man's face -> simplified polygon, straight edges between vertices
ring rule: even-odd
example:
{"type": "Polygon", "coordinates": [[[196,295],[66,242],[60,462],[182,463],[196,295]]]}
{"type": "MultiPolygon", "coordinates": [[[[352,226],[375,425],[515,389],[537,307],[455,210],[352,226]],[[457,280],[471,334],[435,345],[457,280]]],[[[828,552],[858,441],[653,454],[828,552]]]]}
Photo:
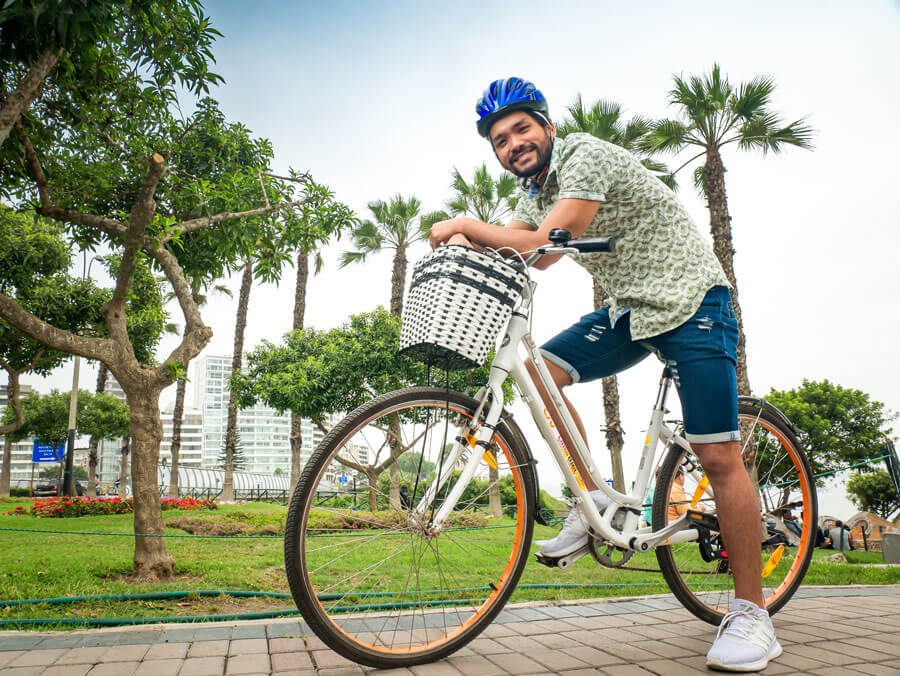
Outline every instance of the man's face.
{"type": "Polygon", "coordinates": [[[489,135],[495,154],[503,167],[515,175],[524,178],[536,174],[545,164],[552,150],[553,128],[541,124],[526,112],[516,111],[501,118],[491,126],[489,135]]]}

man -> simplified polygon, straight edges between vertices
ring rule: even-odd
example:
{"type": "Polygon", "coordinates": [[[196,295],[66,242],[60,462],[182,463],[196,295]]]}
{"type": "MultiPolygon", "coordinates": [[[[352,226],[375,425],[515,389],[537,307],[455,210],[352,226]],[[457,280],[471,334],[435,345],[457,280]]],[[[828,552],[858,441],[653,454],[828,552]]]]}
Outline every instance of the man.
{"type": "Polygon", "coordinates": [[[848,527],[842,521],[837,520],[831,528],[827,531],[827,536],[831,543],[831,548],[840,551],[852,550],[853,548],[848,527]]]}
{"type": "MultiPolygon", "coordinates": [[[[671,368],[682,405],[686,434],[718,497],[717,512],[735,579],[735,600],[706,659],[709,667],[734,671],[761,670],[781,652],[761,592],[760,512],[757,498],[740,456],[735,369],[737,330],[726,278],[711,249],[675,195],[625,150],[583,133],[556,139],[546,100],[532,83],[516,78],[494,81],[477,103],[477,131],[491,143],[492,150],[503,167],[522,179],[523,195],[506,228],[463,217],[436,223],[431,230],[431,245],[453,244],[528,252],[548,243],[549,230],[562,227],[574,237],[615,236],[616,252],[584,255],[575,258],[610,295],[609,306],[587,315],[541,347],[554,382],[561,389],[574,382],[596,380],[632,366],[652,352],[659,354],[671,368]]],[[[577,505],[557,537],[542,544],[541,555],[558,558],[584,547],[589,536],[577,505]]],[[[563,429],[550,399],[535,381],[558,430],[563,429]]],[[[607,505],[605,495],[587,482],[598,507],[607,505]]],[[[543,256],[534,267],[549,268],[560,256],[543,256]]],[[[563,397],[584,440],[584,428],[573,406],[563,397]]],[[[582,478],[590,478],[583,459],[572,453],[582,478]]]]}

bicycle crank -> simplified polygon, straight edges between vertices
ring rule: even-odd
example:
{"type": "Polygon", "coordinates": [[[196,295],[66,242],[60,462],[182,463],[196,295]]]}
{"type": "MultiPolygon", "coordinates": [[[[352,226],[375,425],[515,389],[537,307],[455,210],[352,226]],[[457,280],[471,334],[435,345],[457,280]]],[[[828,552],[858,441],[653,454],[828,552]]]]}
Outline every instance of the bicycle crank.
{"type": "Polygon", "coordinates": [[[591,538],[588,543],[587,547],[593,557],[600,565],[610,568],[618,568],[623,566],[628,563],[634,554],[634,550],[627,550],[602,540],[595,538],[591,538]],[[599,550],[605,546],[605,551],[602,552],[599,550]],[[614,553],[618,554],[615,559],[613,557],[614,553]]]}

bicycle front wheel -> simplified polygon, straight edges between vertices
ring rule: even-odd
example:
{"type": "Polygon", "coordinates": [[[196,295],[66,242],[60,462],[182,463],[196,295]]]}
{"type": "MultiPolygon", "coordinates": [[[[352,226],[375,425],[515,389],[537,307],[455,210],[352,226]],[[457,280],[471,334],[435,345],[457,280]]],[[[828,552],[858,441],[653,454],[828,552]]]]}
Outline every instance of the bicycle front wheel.
{"type": "Polygon", "coordinates": [[[413,511],[436,478],[448,469],[450,453],[474,416],[478,402],[462,394],[423,387],[395,391],[365,404],[335,426],[312,455],[295,488],[289,508],[285,536],[285,564],[292,595],[309,627],[332,649],[358,663],[385,668],[408,666],[438,660],[469,642],[491,622],[511,594],[527,560],[533,530],[535,487],[528,449],[512,420],[498,424],[489,455],[439,533],[430,529],[430,523],[459,474],[463,459],[421,517],[413,511]]]}
{"type": "MultiPolygon", "coordinates": [[[[763,595],[768,613],[773,614],[784,606],[800,585],[812,558],[818,517],[816,488],[808,461],[793,432],[778,410],[760,400],[741,398],[738,417],[743,461],[759,497],[760,513],[760,536],[762,543],[761,576],[763,595]]],[[[732,577],[726,549],[720,533],[713,531],[701,532],[702,542],[690,542],[658,547],[656,553],[660,568],[672,592],[691,613],[705,621],[718,625],[728,611],[734,598],[732,577]]],[[[653,503],[653,525],[656,530],[675,520],[687,508],[710,511],[715,510],[715,503],[707,488],[699,463],[694,456],[673,445],[660,467],[653,503]],[[676,482],[680,469],[684,476],[683,490],[676,482]]]]}

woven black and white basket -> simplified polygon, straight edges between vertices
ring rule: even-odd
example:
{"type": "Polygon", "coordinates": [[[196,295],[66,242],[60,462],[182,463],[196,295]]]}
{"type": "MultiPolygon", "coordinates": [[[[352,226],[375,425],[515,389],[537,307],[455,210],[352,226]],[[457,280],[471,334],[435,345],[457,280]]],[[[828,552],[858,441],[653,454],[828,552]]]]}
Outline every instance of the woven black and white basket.
{"type": "Polygon", "coordinates": [[[401,353],[423,362],[454,370],[477,367],[484,363],[500,332],[506,324],[527,280],[527,276],[496,254],[478,251],[464,246],[451,245],[441,247],[415,264],[410,287],[403,309],[400,345],[401,353]]]}

